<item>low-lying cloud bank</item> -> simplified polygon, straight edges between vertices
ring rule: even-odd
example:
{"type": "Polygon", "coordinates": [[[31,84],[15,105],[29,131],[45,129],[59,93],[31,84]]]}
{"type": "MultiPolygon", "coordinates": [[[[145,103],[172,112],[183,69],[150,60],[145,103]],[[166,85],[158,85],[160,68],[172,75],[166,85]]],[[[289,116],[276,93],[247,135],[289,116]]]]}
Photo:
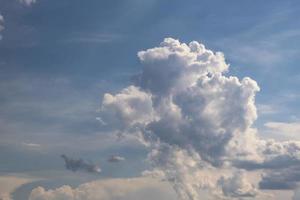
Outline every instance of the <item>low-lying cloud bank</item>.
{"type": "Polygon", "coordinates": [[[37,180],[36,178],[28,177],[18,174],[11,174],[13,175],[0,176],[0,200],[11,200],[13,199],[11,195],[16,189],[24,184],[36,181],[37,180]]]}
{"type": "Polygon", "coordinates": [[[145,178],[135,178],[131,179],[116,179],[97,181],[92,182],[80,185],[79,187],[73,189],[69,186],[63,186],[54,190],[50,190],[46,191],[44,188],[40,187],[36,188],[32,191],[30,195],[29,200],[100,200],[139,200],[141,199],[146,200],[159,199],[170,200],[174,200],[176,197],[174,193],[169,185],[165,183],[159,182],[153,179],[145,178]]]}
{"type": "MultiPolygon", "coordinates": [[[[171,38],[166,38],[159,46],[137,53],[142,65],[142,72],[135,77],[135,83],[127,87],[116,94],[104,94],[99,119],[107,129],[121,132],[125,135],[135,136],[151,150],[148,159],[153,167],[153,175],[171,183],[180,200],[200,200],[204,189],[215,199],[240,199],[248,198],[258,199],[265,195],[260,189],[294,189],[300,180],[296,176],[300,159],[300,143],[296,141],[282,142],[260,139],[252,126],[257,117],[255,102],[255,95],[260,89],[256,82],[248,76],[242,79],[227,75],[230,66],[225,62],[223,53],[210,51],[204,45],[194,41],[188,44],[183,43],[171,38]],[[259,184],[255,184],[253,180],[248,180],[246,175],[250,171],[263,171],[262,179],[259,184]]],[[[40,196],[47,195],[40,187],[33,194],[39,191],[40,196]]],[[[147,175],[152,174],[148,170],[147,175]]]]}

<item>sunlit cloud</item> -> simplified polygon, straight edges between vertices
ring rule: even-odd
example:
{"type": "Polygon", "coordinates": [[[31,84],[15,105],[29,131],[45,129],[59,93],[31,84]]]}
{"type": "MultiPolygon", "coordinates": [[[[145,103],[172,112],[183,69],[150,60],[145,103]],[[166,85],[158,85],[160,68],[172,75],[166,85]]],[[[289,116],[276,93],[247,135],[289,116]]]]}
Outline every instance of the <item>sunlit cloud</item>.
{"type": "Polygon", "coordinates": [[[53,190],[47,190],[42,187],[38,187],[33,190],[30,195],[29,200],[55,200],[59,199],[68,200],[98,200],[100,196],[101,200],[113,200],[117,199],[128,200],[141,200],[139,199],[148,200],[157,199],[172,200],[176,198],[173,192],[168,184],[156,181],[155,179],[143,178],[134,178],[130,179],[119,179],[103,180],[86,183],[81,185],[76,188],[73,188],[67,185],[61,187],[53,190]]]}

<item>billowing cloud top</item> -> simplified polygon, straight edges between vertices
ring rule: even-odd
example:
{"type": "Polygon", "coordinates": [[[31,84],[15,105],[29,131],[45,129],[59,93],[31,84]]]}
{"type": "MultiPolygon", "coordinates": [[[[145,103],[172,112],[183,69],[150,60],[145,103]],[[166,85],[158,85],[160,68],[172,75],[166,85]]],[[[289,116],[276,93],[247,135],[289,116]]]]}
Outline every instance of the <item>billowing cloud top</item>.
{"type": "Polygon", "coordinates": [[[143,89],[149,91],[153,94],[164,96],[175,90],[184,89],[190,86],[196,82],[200,76],[202,76],[208,73],[215,74],[219,74],[227,70],[229,66],[225,63],[224,55],[220,52],[214,53],[211,51],[206,49],[205,46],[195,41],[188,44],[181,43],[177,40],[170,38],[166,38],[158,47],[144,51],[141,51],[137,54],[143,66],[143,70],[137,81],[139,86],[143,89]]]}

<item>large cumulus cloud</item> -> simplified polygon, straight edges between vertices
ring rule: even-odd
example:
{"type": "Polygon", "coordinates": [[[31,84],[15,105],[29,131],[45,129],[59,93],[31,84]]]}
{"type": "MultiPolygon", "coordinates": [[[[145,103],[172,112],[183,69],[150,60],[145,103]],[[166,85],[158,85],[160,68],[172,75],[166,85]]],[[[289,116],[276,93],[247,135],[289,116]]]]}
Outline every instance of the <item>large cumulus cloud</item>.
{"type": "MultiPolygon", "coordinates": [[[[156,171],[161,170],[165,179],[171,182],[181,199],[200,199],[199,189],[211,188],[225,192],[217,186],[217,177],[204,175],[202,170],[215,169],[224,166],[231,158],[228,146],[234,138],[242,137],[249,131],[256,118],[255,95],[259,88],[256,82],[248,77],[241,79],[225,75],[229,66],[225,61],[224,55],[220,52],[216,52],[206,49],[204,45],[194,41],[188,44],[183,43],[171,38],[167,38],[157,47],[139,52],[138,56],[142,65],[142,72],[136,76],[134,84],[124,89],[118,94],[105,94],[102,102],[100,117],[103,125],[129,133],[140,133],[137,136],[152,148],[149,158],[156,171]]],[[[238,193],[232,198],[238,198],[238,193]]],[[[252,197],[257,193],[251,192],[252,197]]],[[[247,195],[241,193],[242,197],[247,195]]]]}
{"type": "Polygon", "coordinates": [[[142,124],[148,134],[150,133],[160,141],[170,145],[176,145],[186,149],[188,146],[200,154],[202,158],[212,162],[219,162],[220,157],[225,153],[224,148],[228,142],[235,134],[239,134],[245,132],[252,124],[256,117],[256,109],[254,103],[254,98],[255,94],[259,89],[255,81],[247,77],[240,81],[237,77],[227,77],[221,74],[229,68],[221,52],[214,53],[197,42],[192,42],[188,45],[171,38],[167,38],[161,43],[159,47],[139,52],[138,55],[143,65],[142,73],[137,77],[137,81],[135,86],[130,86],[116,95],[106,94],[104,96],[102,107],[102,120],[107,124],[119,125],[123,127],[139,123],[142,124]]]}

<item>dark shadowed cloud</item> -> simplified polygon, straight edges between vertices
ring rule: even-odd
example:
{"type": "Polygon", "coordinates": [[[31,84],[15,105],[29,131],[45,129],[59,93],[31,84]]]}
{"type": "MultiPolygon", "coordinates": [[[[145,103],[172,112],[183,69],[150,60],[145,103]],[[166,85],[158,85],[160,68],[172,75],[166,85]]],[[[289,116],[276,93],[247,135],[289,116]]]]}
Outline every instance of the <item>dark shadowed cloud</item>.
{"type": "Polygon", "coordinates": [[[101,171],[100,167],[92,163],[88,162],[85,161],[81,159],[77,159],[69,158],[69,157],[65,155],[61,155],[61,156],[64,160],[65,161],[65,165],[66,169],[70,170],[74,172],[81,171],[85,171],[91,173],[100,173],[101,171]]]}

